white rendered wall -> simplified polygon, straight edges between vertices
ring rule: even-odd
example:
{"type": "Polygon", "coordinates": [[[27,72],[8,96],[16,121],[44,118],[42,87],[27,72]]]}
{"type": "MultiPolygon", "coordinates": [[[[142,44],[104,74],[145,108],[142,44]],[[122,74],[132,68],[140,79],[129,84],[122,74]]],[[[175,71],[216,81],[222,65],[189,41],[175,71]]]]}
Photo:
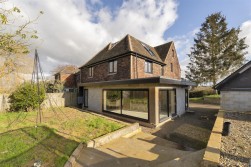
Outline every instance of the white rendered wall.
{"type": "Polygon", "coordinates": [[[94,111],[97,112],[102,112],[102,89],[100,88],[87,87],[86,89],[88,89],[88,110],[94,111]]]}
{"type": "Polygon", "coordinates": [[[176,92],[177,106],[177,115],[179,115],[179,116],[185,113],[185,88],[176,88],[176,92]]]}

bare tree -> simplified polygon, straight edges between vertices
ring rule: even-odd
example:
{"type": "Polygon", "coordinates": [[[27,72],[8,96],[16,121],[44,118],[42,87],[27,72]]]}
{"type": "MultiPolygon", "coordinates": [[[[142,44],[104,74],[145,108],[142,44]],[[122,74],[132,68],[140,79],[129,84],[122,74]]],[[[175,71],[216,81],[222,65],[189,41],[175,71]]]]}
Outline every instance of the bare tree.
{"type": "Polygon", "coordinates": [[[15,71],[19,68],[18,62],[17,60],[21,61],[20,60],[27,55],[30,51],[29,49],[32,43],[32,39],[36,39],[38,38],[37,31],[31,28],[30,29],[30,25],[34,24],[38,19],[43,12],[41,10],[37,17],[31,20],[29,19],[25,19],[22,14],[21,10],[18,7],[14,6],[10,8],[6,8],[5,6],[8,1],[9,0],[0,0],[0,23],[1,21],[0,28],[0,55],[2,63],[0,63],[0,78],[1,78],[15,71]]]}

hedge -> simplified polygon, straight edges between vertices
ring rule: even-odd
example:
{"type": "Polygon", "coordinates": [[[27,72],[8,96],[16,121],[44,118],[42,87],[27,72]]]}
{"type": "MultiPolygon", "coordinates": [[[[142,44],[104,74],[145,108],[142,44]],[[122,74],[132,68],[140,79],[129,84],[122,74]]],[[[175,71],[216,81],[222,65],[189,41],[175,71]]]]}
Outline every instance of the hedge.
{"type": "Polygon", "coordinates": [[[212,89],[207,89],[209,90],[200,90],[190,91],[189,96],[191,98],[201,97],[209,95],[213,95],[216,94],[216,91],[212,89]]]}

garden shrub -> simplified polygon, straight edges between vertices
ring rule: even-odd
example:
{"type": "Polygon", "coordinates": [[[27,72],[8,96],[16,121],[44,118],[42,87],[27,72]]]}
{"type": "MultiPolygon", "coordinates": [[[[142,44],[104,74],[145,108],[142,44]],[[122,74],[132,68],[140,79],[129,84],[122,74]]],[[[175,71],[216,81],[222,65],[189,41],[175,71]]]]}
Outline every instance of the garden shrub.
{"type": "Polygon", "coordinates": [[[10,110],[11,111],[26,111],[26,112],[30,109],[35,109],[39,107],[39,103],[40,104],[44,101],[45,97],[45,90],[42,84],[40,84],[40,95],[38,95],[38,89],[36,84],[34,85],[30,83],[25,83],[21,85],[9,96],[10,110]]]}
{"type": "Polygon", "coordinates": [[[212,89],[208,89],[204,90],[198,90],[190,91],[189,93],[189,97],[192,98],[201,97],[209,95],[213,95],[216,94],[216,91],[212,89]]]}
{"type": "Polygon", "coordinates": [[[204,93],[203,95],[203,90],[200,90],[196,91],[190,91],[189,93],[189,97],[192,98],[199,97],[203,97],[204,93]]]}

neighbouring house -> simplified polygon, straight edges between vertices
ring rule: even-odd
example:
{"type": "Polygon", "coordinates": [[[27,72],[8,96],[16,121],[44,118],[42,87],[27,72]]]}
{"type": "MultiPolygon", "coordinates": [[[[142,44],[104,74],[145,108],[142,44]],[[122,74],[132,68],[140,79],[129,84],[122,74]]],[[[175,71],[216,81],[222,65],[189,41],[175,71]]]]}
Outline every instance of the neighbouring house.
{"type": "Polygon", "coordinates": [[[220,91],[221,97],[221,108],[225,110],[244,111],[251,111],[251,61],[250,61],[244,65],[236,71],[217,84],[214,88],[220,91]]]}
{"type": "Polygon", "coordinates": [[[185,80],[181,79],[181,73],[180,66],[174,44],[173,42],[166,43],[155,47],[153,47],[127,34],[124,38],[119,41],[114,43],[110,43],[106,46],[84,65],[80,67],[81,77],[81,83],[78,84],[79,88],[79,98],[83,97],[83,102],[82,106],[86,109],[124,120],[134,122],[136,121],[145,126],[157,126],[178,115],[183,115],[188,108],[188,87],[194,84],[185,80]]]}
{"type": "Polygon", "coordinates": [[[69,92],[75,92],[73,91],[77,88],[77,84],[79,79],[79,75],[80,75],[78,67],[73,65],[68,65],[60,67],[58,71],[54,74],[56,83],[58,80],[61,83],[63,83],[64,89],[64,91],[69,92]]]}

